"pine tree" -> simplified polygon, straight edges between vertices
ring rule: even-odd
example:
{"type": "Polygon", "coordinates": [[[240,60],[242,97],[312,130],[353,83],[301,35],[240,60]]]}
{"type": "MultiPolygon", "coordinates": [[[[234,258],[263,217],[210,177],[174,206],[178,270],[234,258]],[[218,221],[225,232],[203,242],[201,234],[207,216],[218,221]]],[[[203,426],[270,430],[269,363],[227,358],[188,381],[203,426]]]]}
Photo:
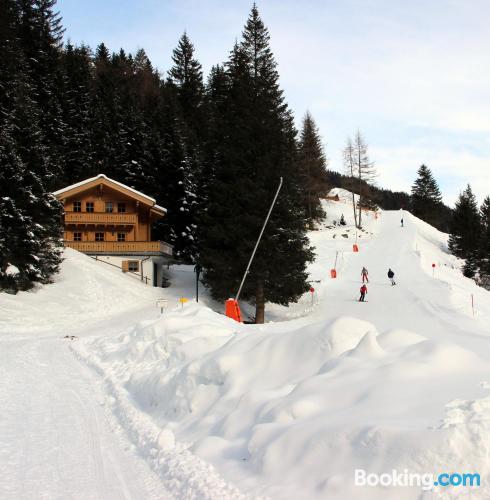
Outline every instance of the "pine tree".
{"type": "Polygon", "coordinates": [[[40,110],[39,125],[43,135],[43,143],[46,148],[46,153],[49,157],[48,168],[49,178],[45,180],[48,188],[56,188],[57,180],[61,178],[65,167],[63,152],[66,128],[63,121],[61,99],[65,83],[65,78],[62,70],[61,57],[62,38],[64,33],[59,13],[53,11],[57,0],[17,0],[20,7],[19,28],[19,39],[25,62],[28,68],[33,85],[32,94],[40,110]]]}
{"type": "Polygon", "coordinates": [[[488,289],[490,289],[490,196],[487,196],[482,203],[480,210],[480,215],[482,228],[480,240],[478,261],[481,283],[488,289]]]}
{"type": "Polygon", "coordinates": [[[201,263],[205,269],[204,279],[216,299],[225,299],[236,293],[276,189],[280,176],[284,177],[284,185],[267,227],[242,291],[242,298],[254,301],[256,306],[256,323],[264,322],[264,307],[266,301],[283,304],[295,301],[308,289],[306,266],[313,257],[305,232],[305,214],[302,206],[300,173],[298,167],[293,119],[279,87],[276,64],[269,46],[269,35],[254,5],[244,30],[242,43],[235,45],[227,65],[228,89],[224,104],[223,127],[227,132],[220,143],[215,179],[210,189],[209,203],[203,221],[203,232],[201,236],[201,263]]]}
{"type": "Polygon", "coordinates": [[[203,114],[204,87],[201,63],[194,56],[194,47],[185,31],[179,41],[177,48],[174,49],[172,58],[174,65],[169,71],[169,77],[171,84],[175,85],[178,99],[182,112],[184,121],[192,132],[198,137],[204,133],[203,127],[205,122],[205,118],[203,114]]]}
{"type": "Polygon", "coordinates": [[[43,136],[39,124],[39,108],[31,96],[36,96],[35,87],[21,49],[19,25],[20,12],[18,3],[10,0],[0,0],[0,10],[2,14],[0,25],[0,189],[2,194],[0,198],[0,289],[12,292],[29,289],[35,282],[48,283],[60,264],[61,206],[47,191],[44,182],[50,178],[46,149],[43,145],[43,136]]]}
{"type": "Polygon", "coordinates": [[[477,260],[477,256],[480,246],[481,222],[476,200],[469,183],[467,187],[460,195],[456,203],[452,219],[450,225],[449,248],[452,253],[461,258],[469,260],[467,274],[472,272],[471,270],[475,267],[473,263],[477,260]]]}
{"type": "Polygon", "coordinates": [[[174,87],[181,112],[181,116],[177,125],[181,136],[184,153],[184,159],[181,164],[182,176],[182,194],[179,207],[180,215],[179,220],[181,228],[177,228],[175,242],[177,251],[184,260],[192,262],[196,260],[197,254],[196,244],[198,223],[198,210],[204,208],[205,202],[204,192],[207,181],[206,162],[206,149],[207,127],[204,102],[204,85],[201,65],[194,56],[194,46],[185,32],[180,39],[177,47],[173,52],[172,60],[174,64],[169,73],[169,84],[174,87]]]}
{"type": "Polygon", "coordinates": [[[90,119],[93,150],[93,171],[97,173],[103,173],[124,183],[124,173],[121,166],[124,160],[124,153],[126,146],[126,136],[122,125],[124,121],[122,101],[118,85],[121,85],[121,75],[125,70],[120,71],[116,76],[116,65],[106,46],[102,43],[96,49],[94,61],[94,76],[92,96],[93,102],[90,119]]]}
{"type": "Polygon", "coordinates": [[[431,171],[427,166],[423,165],[417,171],[418,176],[412,187],[411,194],[411,204],[413,214],[430,224],[437,227],[440,222],[441,216],[442,196],[436,181],[433,176],[431,171]]]}
{"type": "Polygon", "coordinates": [[[85,46],[75,47],[68,42],[62,56],[61,62],[65,80],[65,86],[61,102],[65,127],[65,138],[60,153],[64,159],[64,166],[63,177],[60,177],[57,183],[57,188],[72,184],[86,178],[94,176],[98,173],[94,164],[94,155],[93,151],[91,111],[93,106],[91,90],[93,81],[93,77],[91,69],[91,56],[90,49],[85,46]]]}
{"type": "Polygon", "coordinates": [[[323,148],[317,127],[310,113],[307,112],[303,121],[302,129],[300,138],[298,155],[302,181],[302,191],[304,195],[303,203],[307,216],[308,223],[311,225],[325,216],[320,200],[328,194],[329,188],[326,176],[326,168],[327,164],[323,148]]]}

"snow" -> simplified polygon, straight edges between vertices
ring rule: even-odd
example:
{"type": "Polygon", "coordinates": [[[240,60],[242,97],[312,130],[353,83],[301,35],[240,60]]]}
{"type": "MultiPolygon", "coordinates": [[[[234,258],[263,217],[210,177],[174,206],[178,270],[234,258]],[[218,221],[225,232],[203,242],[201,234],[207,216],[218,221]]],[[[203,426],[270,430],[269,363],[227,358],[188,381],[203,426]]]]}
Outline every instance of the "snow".
{"type": "MultiPolygon", "coordinates": [[[[172,266],[168,272],[171,288],[153,289],[70,249],[66,251],[61,273],[54,284],[15,296],[0,294],[0,361],[6,382],[0,386],[0,399],[6,418],[0,424],[0,498],[200,498],[347,499],[490,498],[488,447],[490,440],[490,294],[460,274],[461,261],[447,253],[447,236],[405,212],[363,213],[364,230],[354,229],[350,194],[338,189],[339,201],[324,200],[327,219],[309,235],[318,257],[309,269],[314,291],[288,307],[267,304],[265,325],[242,325],[220,314],[224,305],[215,303],[201,286],[198,302],[179,303],[180,297],[194,298],[195,275],[191,266],[172,266]],[[424,473],[477,472],[482,476],[481,488],[446,488],[423,493],[420,487],[355,487],[354,469],[382,473],[394,470],[424,473]],[[368,303],[358,303],[361,267],[369,269],[368,303]],[[161,315],[155,303],[160,296],[168,299],[168,309],[161,315]],[[398,284],[392,287],[386,275],[391,266],[398,284]],[[329,278],[336,259],[337,279],[329,278]],[[348,225],[337,225],[343,213],[348,225]],[[75,340],[64,339],[64,335],[77,335],[75,340]],[[360,252],[351,251],[356,241],[360,252]]],[[[253,309],[242,303],[245,314],[253,309]]]]}
{"type": "Polygon", "coordinates": [[[9,264],[6,269],[5,272],[6,275],[13,276],[17,275],[20,271],[19,270],[15,265],[9,264]]]}

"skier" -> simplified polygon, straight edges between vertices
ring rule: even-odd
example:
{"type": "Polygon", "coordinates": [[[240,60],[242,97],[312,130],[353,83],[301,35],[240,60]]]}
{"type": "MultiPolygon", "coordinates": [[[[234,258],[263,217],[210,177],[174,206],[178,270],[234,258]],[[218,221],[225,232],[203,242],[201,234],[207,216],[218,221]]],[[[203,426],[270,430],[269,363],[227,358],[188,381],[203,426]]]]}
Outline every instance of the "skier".
{"type": "Polygon", "coordinates": [[[367,293],[367,286],[364,284],[363,284],[360,289],[360,295],[361,293],[359,300],[360,301],[364,302],[365,300],[365,296],[367,293]]]}
{"type": "Polygon", "coordinates": [[[363,284],[365,282],[369,283],[368,274],[368,270],[364,267],[363,267],[361,272],[362,280],[363,284]]]}
{"type": "Polygon", "coordinates": [[[394,272],[390,269],[388,271],[388,277],[391,281],[391,286],[396,285],[396,282],[394,280],[394,272]]]}
{"type": "Polygon", "coordinates": [[[401,227],[404,227],[404,221],[402,217],[401,222],[401,227]]]}

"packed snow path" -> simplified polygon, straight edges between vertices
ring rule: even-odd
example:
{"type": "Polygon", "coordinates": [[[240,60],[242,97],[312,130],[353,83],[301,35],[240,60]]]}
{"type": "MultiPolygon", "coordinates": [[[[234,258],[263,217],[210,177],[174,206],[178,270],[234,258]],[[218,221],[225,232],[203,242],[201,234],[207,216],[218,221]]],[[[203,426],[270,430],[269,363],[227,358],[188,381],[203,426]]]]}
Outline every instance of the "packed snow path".
{"type": "Polygon", "coordinates": [[[3,337],[0,341],[1,358],[0,375],[0,406],[2,414],[0,421],[0,496],[1,500],[61,499],[134,500],[144,498],[152,499],[169,498],[156,476],[135,453],[116,429],[105,407],[106,396],[101,392],[94,373],[78,362],[68,347],[70,341],[52,337],[18,340],[3,337]]]}
{"type": "MultiPolygon", "coordinates": [[[[490,325],[487,317],[471,316],[471,294],[476,295],[475,304],[488,308],[488,292],[475,287],[474,283],[463,278],[459,269],[452,269],[442,260],[445,256],[436,250],[443,250],[443,243],[435,237],[437,231],[404,211],[404,227],[400,226],[401,211],[385,211],[379,219],[371,225],[376,237],[359,242],[360,252],[355,254],[351,249],[352,241],[345,243],[345,263],[338,273],[338,277],[327,281],[321,301],[313,316],[327,318],[344,315],[355,317],[374,323],[380,332],[396,328],[406,329],[436,340],[456,343],[479,354],[485,353],[490,357],[490,325]],[[364,265],[368,268],[369,276],[367,303],[358,303],[361,280],[361,270],[364,265]],[[395,286],[391,285],[387,273],[390,267],[395,273],[395,286]],[[468,282],[466,291],[460,287],[463,281],[468,282]],[[477,299],[486,295],[484,302],[477,299]],[[436,265],[433,276],[432,263],[436,265]],[[452,288],[452,278],[457,286],[452,288]],[[444,272],[444,280],[439,279],[444,272]]],[[[333,253],[321,245],[331,246],[331,240],[327,240],[320,235],[315,243],[319,256],[333,253]]],[[[329,271],[325,268],[323,280],[329,271]]]]}

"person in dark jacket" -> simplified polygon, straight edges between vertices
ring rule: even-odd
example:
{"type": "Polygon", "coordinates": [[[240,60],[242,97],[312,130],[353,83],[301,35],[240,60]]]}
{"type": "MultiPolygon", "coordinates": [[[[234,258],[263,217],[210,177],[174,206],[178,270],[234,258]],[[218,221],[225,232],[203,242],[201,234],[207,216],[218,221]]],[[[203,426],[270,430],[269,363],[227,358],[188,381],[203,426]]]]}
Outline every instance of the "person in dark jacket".
{"type": "Polygon", "coordinates": [[[360,289],[360,295],[361,293],[359,300],[360,301],[364,302],[365,300],[365,296],[367,293],[367,286],[364,284],[363,284],[360,289]]]}
{"type": "Polygon", "coordinates": [[[395,275],[391,268],[388,271],[388,278],[390,279],[392,287],[394,285],[396,285],[396,281],[395,283],[394,278],[395,275]]]}
{"type": "Polygon", "coordinates": [[[368,270],[364,267],[363,266],[361,273],[362,280],[363,284],[365,282],[369,283],[368,274],[368,270]]]}

